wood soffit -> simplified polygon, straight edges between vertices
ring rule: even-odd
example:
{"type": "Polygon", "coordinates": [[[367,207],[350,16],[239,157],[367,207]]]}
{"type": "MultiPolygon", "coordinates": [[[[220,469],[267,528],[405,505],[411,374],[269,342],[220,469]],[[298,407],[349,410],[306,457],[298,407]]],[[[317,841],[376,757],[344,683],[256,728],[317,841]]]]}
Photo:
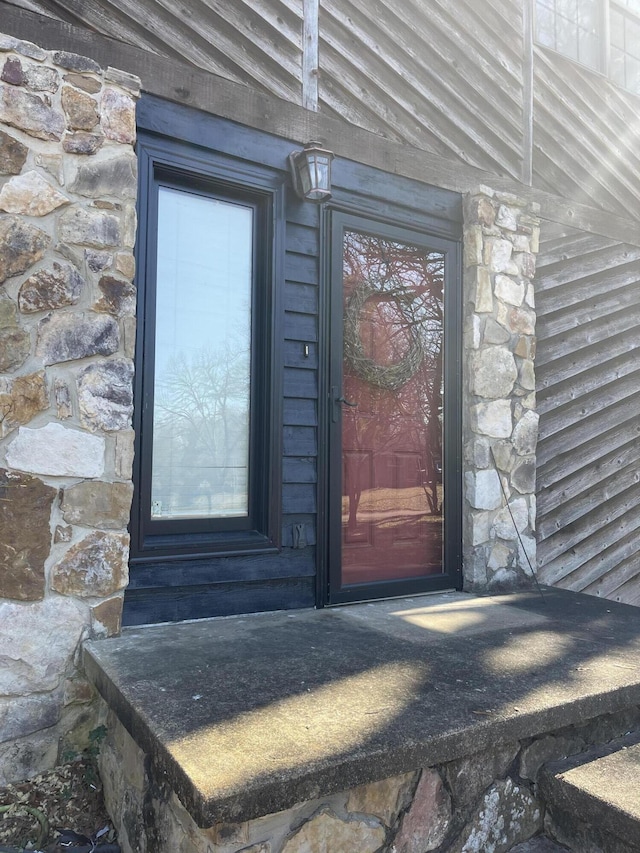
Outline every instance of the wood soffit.
{"type": "Polygon", "coordinates": [[[140,76],[143,91],[301,143],[315,138],[328,145],[338,156],[459,193],[471,192],[483,183],[498,191],[511,192],[528,201],[540,204],[542,218],[624,242],[640,245],[640,223],[632,217],[628,219],[527,186],[513,179],[461,164],[405,144],[391,142],[347,122],[310,111],[274,96],[262,93],[173,59],[169,59],[102,35],[22,9],[0,0],[0,30],[19,39],[31,41],[46,49],[68,51],[91,57],[105,67],[110,66],[140,76]]]}

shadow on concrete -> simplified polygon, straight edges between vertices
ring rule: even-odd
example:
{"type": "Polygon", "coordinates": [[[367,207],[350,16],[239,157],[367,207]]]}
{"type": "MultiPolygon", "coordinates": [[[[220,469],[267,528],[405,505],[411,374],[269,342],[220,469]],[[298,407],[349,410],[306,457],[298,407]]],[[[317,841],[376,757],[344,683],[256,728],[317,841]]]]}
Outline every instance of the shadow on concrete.
{"type": "Polygon", "coordinates": [[[545,590],[544,598],[535,592],[487,598],[456,593],[314,611],[281,612],[134,629],[120,638],[90,643],[85,648],[86,670],[110,706],[171,784],[200,826],[223,820],[241,821],[290,807],[295,803],[402,772],[451,760],[499,743],[518,740],[640,704],[640,612],[635,608],[560,590],[545,590]]]}

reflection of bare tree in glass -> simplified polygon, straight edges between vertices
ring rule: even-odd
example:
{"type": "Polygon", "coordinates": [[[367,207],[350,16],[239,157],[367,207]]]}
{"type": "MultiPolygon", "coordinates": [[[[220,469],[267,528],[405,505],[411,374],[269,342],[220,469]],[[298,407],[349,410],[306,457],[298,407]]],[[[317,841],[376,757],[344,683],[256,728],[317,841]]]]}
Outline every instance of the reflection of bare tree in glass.
{"type": "Polygon", "coordinates": [[[170,458],[171,464],[159,466],[155,493],[168,495],[188,509],[198,493],[208,502],[208,514],[216,514],[211,498],[234,491],[233,470],[247,468],[249,391],[249,355],[247,351],[239,351],[228,344],[215,350],[199,350],[189,360],[182,354],[172,360],[157,378],[154,423],[154,459],[159,460],[170,458]]]}
{"type": "Polygon", "coordinates": [[[438,489],[441,479],[442,356],[444,256],[440,253],[362,233],[347,232],[344,241],[343,273],[346,311],[358,289],[365,287],[369,295],[361,309],[357,331],[366,357],[360,364],[353,358],[349,359],[348,329],[345,324],[346,349],[345,396],[358,398],[359,410],[344,413],[344,428],[346,443],[352,451],[345,472],[345,488],[349,501],[349,529],[355,528],[365,466],[369,464],[368,449],[375,448],[378,453],[387,446],[393,448],[400,436],[419,451],[420,469],[416,474],[423,488],[431,514],[440,513],[438,489]],[[392,387],[384,387],[389,381],[384,365],[402,365],[404,360],[407,365],[406,376],[392,387]],[[374,362],[382,366],[378,377],[372,366],[374,362]],[[364,415],[367,409],[377,414],[371,417],[364,415]],[[412,350],[417,359],[407,358],[412,350]]]}

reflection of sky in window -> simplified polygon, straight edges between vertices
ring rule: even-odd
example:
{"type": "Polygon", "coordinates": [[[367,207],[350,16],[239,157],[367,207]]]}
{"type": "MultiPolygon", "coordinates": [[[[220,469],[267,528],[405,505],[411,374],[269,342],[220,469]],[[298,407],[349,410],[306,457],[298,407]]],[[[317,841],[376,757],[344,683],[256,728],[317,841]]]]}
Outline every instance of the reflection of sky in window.
{"type": "Polygon", "coordinates": [[[253,208],[168,188],[159,188],[156,314],[155,393],[152,464],[152,518],[170,518],[247,516],[248,507],[248,457],[252,272],[253,254],[253,208]]]}
{"type": "Polygon", "coordinates": [[[176,356],[184,356],[188,363],[198,352],[219,350],[228,345],[236,352],[249,350],[253,211],[247,207],[161,187],[159,193],[156,328],[156,375],[161,374],[176,356]]]}

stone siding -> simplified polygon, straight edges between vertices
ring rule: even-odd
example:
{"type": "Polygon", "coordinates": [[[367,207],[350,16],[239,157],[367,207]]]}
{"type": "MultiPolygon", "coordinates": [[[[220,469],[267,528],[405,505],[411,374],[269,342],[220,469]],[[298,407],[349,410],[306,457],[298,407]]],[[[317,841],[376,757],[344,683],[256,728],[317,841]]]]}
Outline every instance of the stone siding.
{"type": "Polygon", "coordinates": [[[466,591],[511,590],[530,585],[536,561],[535,521],[535,486],[538,416],[535,411],[535,306],[533,281],[540,229],[537,206],[528,206],[514,196],[483,187],[464,200],[464,292],[463,435],[464,457],[463,566],[466,591]]]}
{"type": "Polygon", "coordinates": [[[0,740],[0,784],[30,776],[82,748],[84,738],[95,723],[95,693],[76,666],[81,640],[119,632],[123,593],[128,577],[128,520],[132,494],[131,469],[133,433],[131,428],[135,295],[133,290],[136,181],[135,106],[140,81],[113,69],[101,69],[94,61],[72,54],[48,51],[0,34],[0,740]]]}
{"type": "Polygon", "coordinates": [[[595,744],[606,743],[640,725],[640,708],[633,708],[613,714],[605,715],[575,726],[510,743],[497,744],[492,749],[468,755],[434,767],[423,768],[294,806],[288,810],[239,824],[220,824],[200,829],[173,792],[154,771],[151,763],[112,712],[108,712],[108,735],[99,756],[107,807],[114,820],[123,853],[306,853],[318,851],[354,851],[370,853],[509,853],[550,827],[536,781],[544,763],[583,752],[595,744]]]}

